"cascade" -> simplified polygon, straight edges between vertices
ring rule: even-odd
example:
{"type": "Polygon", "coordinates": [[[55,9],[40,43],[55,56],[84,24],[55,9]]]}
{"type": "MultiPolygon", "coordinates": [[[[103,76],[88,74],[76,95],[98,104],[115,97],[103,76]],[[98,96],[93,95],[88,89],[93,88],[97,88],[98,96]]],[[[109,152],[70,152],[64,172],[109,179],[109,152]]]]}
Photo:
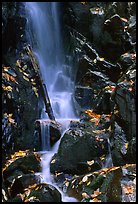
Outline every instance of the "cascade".
{"type": "MultiPolygon", "coordinates": [[[[64,132],[68,127],[71,119],[75,120],[76,118],[73,107],[72,97],[74,85],[73,81],[71,79],[71,71],[72,67],[70,65],[66,65],[65,60],[62,44],[62,40],[59,19],[59,2],[26,2],[25,5],[27,13],[28,24],[27,33],[28,39],[35,54],[37,58],[40,67],[44,82],[47,87],[49,97],[56,121],[60,122],[62,125],[62,131],[64,132]]],[[[55,186],[61,193],[63,202],[78,202],[75,198],[68,197],[57,187],[52,178],[50,172],[50,162],[53,155],[57,152],[60,140],[51,148],[50,145],[49,126],[44,124],[45,119],[48,120],[48,117],[44,108],[41,115],[40,123],[41,127],[42,149],[44,153],[42,157],[42,182],[46,182],[55,186]]]]}

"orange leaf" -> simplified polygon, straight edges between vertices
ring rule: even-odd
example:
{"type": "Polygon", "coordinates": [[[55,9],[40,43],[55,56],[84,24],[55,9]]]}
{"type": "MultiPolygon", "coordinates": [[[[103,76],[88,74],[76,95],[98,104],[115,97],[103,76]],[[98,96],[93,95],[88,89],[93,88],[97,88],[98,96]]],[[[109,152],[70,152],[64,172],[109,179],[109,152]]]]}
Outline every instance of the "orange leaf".
{"type": "Polygon", "coordinates": [[[128,20],[125,18],[121,18],[121,20],[127,23],[128,23],[128,20]]]}
{"type": "Polygon", "coordinates": [[[134,192],[134,187],[132,186],[123,186],[123,190],[126,195],[131,194],[134,192]]]}
{"type": "Polygon", "coordinates": [[[101,202],[101,200],[96,198],[93,198],[93,199],[88,202],[101,202]]]}
{"type": "Polygon", "coordinates": [[[92,193],[91,196],[93,198],[94,198],[101,194],[102,193],[98,191],[94,191],[93,195],[92,193]]]}

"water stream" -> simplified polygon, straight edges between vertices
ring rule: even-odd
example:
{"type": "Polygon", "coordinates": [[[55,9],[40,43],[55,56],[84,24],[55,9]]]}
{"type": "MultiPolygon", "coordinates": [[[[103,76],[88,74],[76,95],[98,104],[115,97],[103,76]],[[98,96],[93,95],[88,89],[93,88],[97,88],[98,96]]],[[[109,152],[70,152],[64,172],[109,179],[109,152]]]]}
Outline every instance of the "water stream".
{"type": "MultiPolygon", "coordinates": [[[[27,13],[28,25],[27,29],[29,42],[38,60],[42,75],[44,83],[46,84],[51,104],[56,120],[62,124],[62,133],[68,128],[70,120],[76,119],[73,107],[72,96],[74,88],[74,84],[71,77],[72,66],[66,64],[65,60],[65,56],[63,51],[60,22],[60,4],[57,2],[26,2],[25,4],[27,13]]],[[[63,202],[77,202],[76,198],[69,197],[62,192],[57,186],[54,181],[50,173],[50,162],[53,155],[57,152],[60,140],[51,148],[49,140],[49,125],[45,125],[45,120],[47,120],[48,116],[45,111],[45,107],[43,107],[40,123],[41,127],[42,141],[42,149],[43,153],[42,160],[42,182],[46,182],[55,186],[61,193],[63,202]]]]}

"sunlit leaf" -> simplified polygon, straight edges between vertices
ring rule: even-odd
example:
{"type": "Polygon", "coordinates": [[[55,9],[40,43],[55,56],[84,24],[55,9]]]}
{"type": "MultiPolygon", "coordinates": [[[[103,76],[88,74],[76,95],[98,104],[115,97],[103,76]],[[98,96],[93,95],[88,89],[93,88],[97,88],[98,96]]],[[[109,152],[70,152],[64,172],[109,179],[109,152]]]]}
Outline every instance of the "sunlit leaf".
{"type": "Polygon", "coordinates": [[[90,180],[87,184],[87,186],[91,184],[90,180]]]}
{"type": "Polygon", "coordinates": [[[126,18],[122,18],[120,19],[126,23],[128,23],[128,20],[126,18]]]}
{"type": "Polygon", "coordinates": [[[65,183],[66,187],[70,186],[69,185],[69,182],[68,181],[65,183]]]}
{"type": "Polygon", "coordinates": [[[23,76],[23,77],[26,81],[30,81],[29,80],[27,77],[23,76]]]}
{"type": "Polygon", "coordinates": [[[88,2],[79,2],[84,5],[88,2]]]}
{"type": "Polygon", "coordinates": [[[88,176],[87,175],[83,177],[82,182],[86,182],[88,180],[88,176]]]}
{"type": "Polygon", "coordinates": [[[104,58],[97,58],[101,61],[104,61],[104,58]]]}
{"type": "Polygon", "coordinates": [[[92,61],[96,64],[97,63],[97,59],[95,59],[92,61]]]}
{"type": "Polygon", "coordinates": [[[75,178],[72,182],[72,185],[76,180],[75,178]]]}
{"type": "Polygon", "coordinates": [[[102,193],[98,191],[94,191],[93,195],[92,193],[91,196],[93,198],[94,198],[101,194],[102,193]]]}
{"type": "Polygon", "coordinates": [[[126,186],[128,185],[124,186],[123,185],[123,190],[126,195],[131,194],[134,192],[134,188],[131,184],[131,186],[126,186]]]}
{"type": "Polygon", "coordinates": [[[89,198],[89,195],[85,192],[82,193],[82,198],[89,198]]]}
{"type": "Polygon", "coordinates": [[[10,86],[8,86],[2,85],[3,90],[6,91],[10,91],[11,92],[12,91],[12,87],[10,86]]]}
{"type": "Polygon", "coordinates": [[[91,166],[92,165],[94,164],[94,160],[90,160],[92,161],[87,161],[87,164],[91,166]]]}
{"type": "Polygon", "coordinates": [[[11,67],[4,67],[4,71],[7,72],[10,68],[11,67]]]}
{"type": "Polygon", "coordinates": [[[21,69],[21,61],[19,60],[16,61],[16,66],[20,67],[21,69]]]}
{"type": "Polygon", "coordinates": [[[105,159],[105,155],[102,155],[100,158],[101,161],[105,159]]]}
{"type": "Polygon", "coordinates": [[[93,199],[88,202],[101,202],[101,200],[97,198],[93,198],[93,199]]]}
{"type": "Polygon", "coordinates": [[[54,159],[50,162],[53,163],[57,162],[56,161],[56,159],[54,159]]]}
{"type": "Polygon", "coordinates": [[[99,134],[105,132],[105,129],[101,129],[103,130],[93,130],[94,133],[99,134]]]}

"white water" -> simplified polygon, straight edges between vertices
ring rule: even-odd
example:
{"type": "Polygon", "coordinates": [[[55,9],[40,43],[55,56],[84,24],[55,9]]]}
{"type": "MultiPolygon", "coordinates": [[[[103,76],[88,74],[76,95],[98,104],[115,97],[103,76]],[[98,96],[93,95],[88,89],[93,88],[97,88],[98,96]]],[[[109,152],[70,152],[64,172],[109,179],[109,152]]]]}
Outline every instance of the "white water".
{"type": "MultiPolygon", "coordinates": [[[[72,67],[65,64],[65,59],[63,50],[62,45],[62,39],[60,30],[59,11],[59,2],[25,2],[28,19],[28,38],[35,54],[37,57],[43,78],[44,83],[46,84],[54,115],[57,121],[61,122],[64,130],[68,129],[69,122],[72,118],[74,120],[76,117],[73,108],[72,97],[74,85],[71,79],[71,71],[72,67]]],[[[42,157],[42,182],[46,182],[55,186],[59,190],[62,195],[62,202],[78,202],[75,198],[68,197],[58,188],[50,174],[50,162],[53,155],[57,152],[60,140],[50,149],[49,142],[49,126],[45,127],[44,119],[49,119],[45,111],[44,107],[41,116],[41,121],[42,143],[42,150],[45,152],[42,157]],[[46,150],[51,150],[49,151],[44,151],[46,150]]]]}

